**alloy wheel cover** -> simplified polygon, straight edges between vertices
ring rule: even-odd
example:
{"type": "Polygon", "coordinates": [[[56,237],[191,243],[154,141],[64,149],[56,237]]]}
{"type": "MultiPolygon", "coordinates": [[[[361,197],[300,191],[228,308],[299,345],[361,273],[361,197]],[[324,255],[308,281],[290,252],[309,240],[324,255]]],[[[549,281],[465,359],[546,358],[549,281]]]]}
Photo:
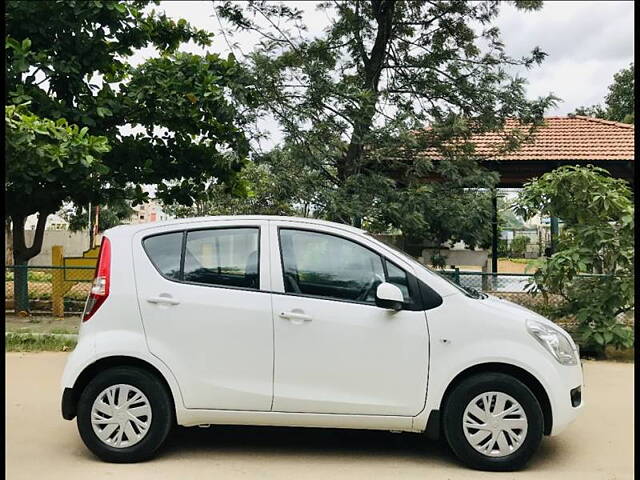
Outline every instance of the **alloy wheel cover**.
{"type": "Polygon", "coordinates": [[[91,410],[91,423],[95,434],[105,444],[115,448],[127,448],[139,443],[147,434],[151,425],[152,417],[152,410],[149,400],[143,392],[134,386],[126,384],[117,384],[106,388],[96,397],[91,410]]]}
{"type": "Polygon", "coordinates": [[[506,393],[493,391],[479,394],[469,403],[463,413],[462,424],[464,434],[466,439],[475,450],[489,457],[502,457],[512,454],[520,448],[526,439],[528,424],[526,413],[520,404],[512,397],[506,393]]]}

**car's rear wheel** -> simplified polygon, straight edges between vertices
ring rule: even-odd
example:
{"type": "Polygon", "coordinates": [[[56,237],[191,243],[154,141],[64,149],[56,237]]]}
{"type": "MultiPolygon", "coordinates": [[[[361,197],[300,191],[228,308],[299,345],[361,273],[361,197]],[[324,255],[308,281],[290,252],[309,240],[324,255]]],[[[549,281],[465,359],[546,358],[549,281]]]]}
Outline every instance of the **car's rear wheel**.
{"type": "Polygon", "coordinates": [[[443,425],[445,436],[453,452],[465,463],[473,468],[494,471],[510,471],[522,468],[538,447],[543,434],[544,419],[538,400],[528,387],[516,378],[502,373],[482,373],[465,379],[453,388],[444,407],[443,425]]]}
{"type": "Polygon", "coordinates": [[[77,423],[80,435],[88,448],[101,459],[108,462],[125,463],[142,461],[151,458],[163,444],[173,424],[173,410],[171,401],[165,387],[157,377],[143,369],[132,367],[114,367],[99,374],[88,383],[81,394],[78,405],[77,423]]]}

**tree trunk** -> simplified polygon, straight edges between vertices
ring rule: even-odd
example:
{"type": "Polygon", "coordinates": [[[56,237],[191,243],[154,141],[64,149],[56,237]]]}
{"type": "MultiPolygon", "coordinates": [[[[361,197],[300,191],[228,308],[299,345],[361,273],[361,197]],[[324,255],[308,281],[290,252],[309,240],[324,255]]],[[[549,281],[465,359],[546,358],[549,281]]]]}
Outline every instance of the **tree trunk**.
{"type": "MultiPolygon", "coordinates": [[[[378,99],[378,89],[380,77],[386,56],[389,42],[391,37],[395,4],[395,0],[381,1],[371,1],[373,12],[378,26],[374,44],[368,57],[363,53],[364,72],[362,88],[371,92],[372,96],[361,104],[355,117],[353,130],[347,150],[337,165],[337,173],[341,183],[350,177],[359,173],[361,168],[361,159],[364,148],[364,143],[372,127],[378,99]]],[[[352,218],[350,223],[357,227],[361,227],[362,219],[358,214],[352,218]]]]}
{"type": "Polygon", "coordinates": [[[6,265],[13,265],[13,240],[12,235],[11,220],[7,218],[5,221],[5,239],[6,243],[5,260],[6,265]]]}
{"type": "Polygon", "coordinates": [[[14,299],[16,312],[29,312],[28,285],[28,261],[40,253],[43,241],[46,222],[49,212],[43,211],[38,213],[38,219],[33,242],[30,247],[26,247],[25,231],[24,227],[26,218],[24,215],[18,214],[12,216],[13,230],[13,252],[15,273],[14,274],[14,299]]]}

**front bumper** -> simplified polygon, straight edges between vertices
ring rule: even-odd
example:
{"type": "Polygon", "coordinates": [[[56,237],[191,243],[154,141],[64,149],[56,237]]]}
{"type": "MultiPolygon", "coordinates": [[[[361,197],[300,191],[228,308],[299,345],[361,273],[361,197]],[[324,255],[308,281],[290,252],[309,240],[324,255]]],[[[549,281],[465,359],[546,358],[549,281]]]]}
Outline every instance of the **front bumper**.
{"type": "Polygon", "coordinates": [[[582,387],[580,386],[575,388],[570,391],[571,402],[573,407],[575,408],[580,406],[582,402],[582,397],[581,393],[582,387]]]}
{"type": "Polygon", "coordinates": [[[582,396],[583,386],[583,376],[582,367],[579,363],[578,365],[569,367],[559,367],[556,387],[552,389],[550,393],[553,419],[552,436],[559,434],[564,430],[576,419],[584,405],[582,396]],[[555,392],[555,395],[551,395],[551,392],[555,392]]]}

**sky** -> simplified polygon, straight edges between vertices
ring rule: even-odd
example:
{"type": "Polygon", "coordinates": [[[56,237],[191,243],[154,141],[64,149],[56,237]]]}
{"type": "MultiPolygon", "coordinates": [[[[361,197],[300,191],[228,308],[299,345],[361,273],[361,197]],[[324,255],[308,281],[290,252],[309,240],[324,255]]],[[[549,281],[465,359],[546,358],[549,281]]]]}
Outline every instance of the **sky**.
{"type": "MultiPolygon", "coordinates": [[[[547,115],[565,115],[574,111],[576,107],[602,103],[615,73],[628,66],[633,59],[634,1],[545,1],[542,10],[531,12],[521,11],[505,2],[497,21],[508,53],[515,57],[525,55],[536,45],[548,54],[542,65],[518,72],[529,81],[527,92],[531,99],[551,93],[562,99],[555,108],[548,110],[547,115]]],[[[194,26],[214,32],[220,31],[211,1],[163,1],[158,8],[174,19],[184,18],[194,26]]],[[[315,9],[317,2],[311,1],[302,2],[290,1],[305,12],[305,20],[311,35],[320,33],[328,23],[326,13],[315,9]]],[[[241,33],[234,37],[241,49],[248,52],[256,40],[256,34],[241,33]]],[[[224,38],[217,34],[208,50],[226,54],[229,50],[224,38]]],[[[155,54],[150,48],[137,53],[133,60],[136,64],[155,54]]],[[[183,50],[201,54],[205,51],[193,45],[186,45],[183,50]]]]}

